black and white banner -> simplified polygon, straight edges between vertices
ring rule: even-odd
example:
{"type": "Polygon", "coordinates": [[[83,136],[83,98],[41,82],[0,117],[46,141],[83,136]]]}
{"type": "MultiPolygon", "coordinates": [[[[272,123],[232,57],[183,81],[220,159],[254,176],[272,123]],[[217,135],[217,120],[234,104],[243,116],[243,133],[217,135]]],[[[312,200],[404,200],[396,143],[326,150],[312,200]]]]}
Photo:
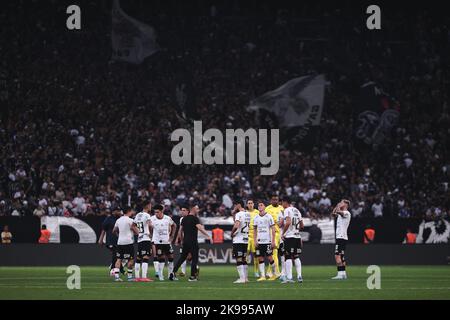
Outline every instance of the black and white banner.
{"type": "Polygon", "coordinates": [[[50,236],[49,243],[61,243],[61,226],[69,227],[73,229],[77,232],[79,240],[78,243],[97,243],[97,236],[95,231],[89,224],[82,220],[77,218],[71,217],[55,217],[45,216],[41,218],[41,226],[45,225],[50,232],[50,236]]]}
{"type": "Polygon", "coordinates": [[[305,76],[292,79],[276,89],[268,92],[257,98],[251,101],[247,110],[252,111],[258,111],[260,119],[264,117],[263,122],[268,123],[269,127],[283,129],[284,135],[287,139],[296,143],[300,143],[308,139],[307,137],[314,131],[319,131],[313,129],[319,127],[324,104],[324,99],[326,82],[324,74],[314,76],[305,76]]]}
{"type": "MultiPolygon", "coordinates": [[[[41,225],[46,224],[47,228],[51,233],[50,243],[96,243],[102,230],[102,226],[105,216],[68,217],[46,216],[40,218],[35,216],[22,217],[1,216],[0,221],[0,226],[8,225],[13,235],[13,243],[37,243],[40,236],[41,225]]],[[[417,234],[417,242],[426,244],[449,243],[450,227],[450,220],[424,221],[415,218],[405,219],[394,218],[390,219],[366,218],[353,219],[348,231],[350,243],[362,243],[364,230],[369,223],[377,230],[383,230],[383,232],[377,232],[376,243],[403,243],[406,230],[410,229],[417,234]]],[[[305,243],[334,244],[334,221],[330,219],[315,220],[304,218],[305,227],[301,234],[305,243]]],[[[218,224],[224,231],[224,238],[226,242],[231,242],[230,232],[233,225],[233,217],[207,217],[200,220],[207,230],[211,230],[218,224]]],[[[204,239],[199,233],[199,243],[205,243],[204,239]]],[[[174,216],[174,221],[178,221],[180,217],[174,216]]]]}
{"type": "Polygon", "coordinates": [[[397,125],[400,113],[399,112],[399,105],[398,101],[387,93],[378,85],[374,82],[367,82],[360,87],[360,93],[356,124],[355,136],[366,144],[374,145],[375,147],[381,144],[387,136],[389,136],[391,129],[397,125]]]}
{"type": "Polygon", "coordinates": [[[156,34],[154,28],[139,21],[131,17],[124,12],[120,6],[119,0],[114,0],[112,10],[112,31],[111,35],[112,45],[112,59],[115,60],[123,61],[135,64],[139,64],[143,62],[145,58],[153,54],[159,50],[159,46],[156,41],[156,34]]]}
{"type": "Polygon", "coordinates": [[[435,221],[423,221],[419,227],[419,231],[417,236],[416,243],[434,244],[441,243],[449,243],[450,239],[450,223],[443,219],[435,221]]]}
{"type": "MultiPolygon", "coordinates": [[[[97,235],[101,230],[101,225],[103,218],[99,217],[94,217],[84,220],[73,217],[54,217],[45,216],[40,219],[41,226],[46,225],[47,229],[51,232],[50,243],[62,243],[64,242],[61,236],[61,227],[72,229],[72,233],[77,235],[78,243],[96,243],[98,238],[97,235]]],[[[310,241],[311,234],[314,228],[319,229],[320,237],[317,241],[321,243],[334,243],[334,220],[328,219],[312,220],[308,218],[304,218],[304,230],[302,230],[302,239],[306,242],[310,241]]],[[[212,218],[201,218],[201,221],[208,230],[207,232],[211,234],[210,230],[216,226],[220,226],[224,231],[224,241],[231,241],[231,229],[234,223],[232,217],[224,218],[212,218]]],[[[205,237],[199,233],[199,243],[205,243],[205,237]]]]}

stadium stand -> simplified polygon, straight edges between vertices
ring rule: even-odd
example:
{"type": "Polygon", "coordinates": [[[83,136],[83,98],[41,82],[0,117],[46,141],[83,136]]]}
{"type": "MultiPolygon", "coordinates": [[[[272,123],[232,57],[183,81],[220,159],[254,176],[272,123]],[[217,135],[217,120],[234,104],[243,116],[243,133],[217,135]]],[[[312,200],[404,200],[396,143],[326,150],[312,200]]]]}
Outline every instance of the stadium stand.
{"type": "Polygon", "coordinates": [[[309,3],[300,9],[272,10],[270,6],[251,1],[245,6],[234,0],[232,5],[222,6],[220,1],[214,6],[190,0],[188,5],[168,1],[124,3],[122,8],[132,16],[153,26],[157,32],[161,50],[139,66],[111,61],[111,10],[109,1],[85,1],[82,30],[71,33],[61,27],[66,16],[64,1],[53,2],[51,8],[33,2],[6,1],[0,17],[3,22],[1,53],[1,98],[3,105],[0,127],[0,215],[10,216],[55,215],[74,216],[105,215],[116,207],[137,206],[145,199],[164,204],[167,211],[176,216],[183,203],[198,203],[204,217],[230,216],[229,199],[242,198],[268,199],[272,193],[289,194],[306,217],[324,217],[329,215],[331,205],[343,197],[351,197],[354,217],[450,218],[449,100],[450,32],[448,18],[438,19],[422,8],[419,19],[409,19],[407,14],[382,17],[389,31],[369,34],[361,26],[361,21],[352,19],[352,8],[328,11],[309,3]],[[253,113],[245,111],[249,101],[296,76],[325,73],[328,83],[320,128],[314,145],[282,148],[279,171],[276,176],[259,176],[258,166],[174,166],[170,160],[170,132],[183,125],[175,95],[175,88],[180,79],[189,81],[195,101],[193,118],[199,115],[205,127],[224,128],[245,128],[262,126],[253,113]],[[400,122],[389,137],[377,148],[357,145],[354,136],[355,97],[361,84],[370,80],[379,83],[400,102],[400,122]],[[62,20],[52,19],[56,11],[62,20]]]}

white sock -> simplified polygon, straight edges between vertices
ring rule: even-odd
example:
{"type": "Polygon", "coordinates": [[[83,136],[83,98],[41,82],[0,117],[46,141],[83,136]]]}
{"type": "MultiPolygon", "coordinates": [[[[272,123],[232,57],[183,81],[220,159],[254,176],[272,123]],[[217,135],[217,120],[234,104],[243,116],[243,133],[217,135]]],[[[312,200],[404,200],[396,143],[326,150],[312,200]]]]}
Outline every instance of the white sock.
{"type": "Polygon", "coordinates": [[[168,268],[169,276],[173,271],[174,265],[173,261],[172,261],[168,263],[168,268]]]}
{"type": "Polygon", "coordinates": [[[135,276],[136,278],[140,278],[140,275],[141,263],[135,263],[135,276]]]}
{"type": "Polygon", "coordinates": [[[260,261],[259,265],[259,269],[260,277],[265,277],[265,263],[263,262],[261,263],[260,261]]]}
{"type": "Polygon", "coordinates": [[[247,280],[248,278],[248,265],[246,264],[247,265],[243,265],[244,279],[247,280]]]}
{"type": "Polygon", "coordinates": [[[148,267],[148,263],[147,262],[143,262],[142,265],[142,278],[147,278],[148,267]]]}
{"type": "Polygon", "coordinates": [[[186,260],[182,263],[181,267],[182,273],[186,274],[186,267],[187,261],[186,260]]]}
{"type": "Polygon", "coordinates": [[[292,263],[292,259],[287,259],[285,263],[286,265],[286,273],[287,279],[292,280],[292,268],[293,264],[292,263]]]}
{"type": "Polygon", "coordinates": [[[286,271],[285,258],[284,256],[281,256],[280,260],[281,259],[282,270],[281,275],[284,276],[286,275],[286,271]]]}
{"type": "Polygon", "coordinates": [[[114,268],[114,274],[116,279],[118,279],[120,275],[120,269],[118,268],[114,268]]]}
{"type": "Polygon", "coordinates": [[[239,277],[241,280],[245,277],[243,277],[243,272],[242,265],[237,265],[237,269],[239,276],[239,277]]]}
{"type": "Polygon", "coordinates": [[[300,258],[296,258],[294,261],[297,274],[298,277],[301,277],[302,275],[302,266],[300,258]]]}
{"type": "Polygon", "coordinates": [[[165,262],[159,262],[158,265],[159,269],[158,274],[160,277],[163,277],[163,273],[164,275],[163,271],[165,266],[165,262]]]}
{"type": "Polygon", "coordinates": [[[153,261],[155,271],[158,275],[159,269],[159,262],[157,261],[153,261]]]}

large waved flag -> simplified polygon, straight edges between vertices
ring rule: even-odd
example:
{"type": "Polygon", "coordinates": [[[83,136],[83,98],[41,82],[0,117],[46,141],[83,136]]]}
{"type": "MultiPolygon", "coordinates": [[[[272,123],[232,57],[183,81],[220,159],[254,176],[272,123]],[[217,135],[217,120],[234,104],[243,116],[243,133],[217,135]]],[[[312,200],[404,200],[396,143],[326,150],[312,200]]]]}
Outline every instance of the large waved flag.
{"type": "Polygon", "coordinates": [[[251,101],[247,110],[252,111],[256,111],[265,118],[263,121],[270,122],[269,127],[276,127],[282,129],[283,135],[286,139],[290,140],[291,144],[312,144],[318,137],[319,128],[324,102],[326,80],[324,75],[311,75],[292,79],[273,91],[268,92],[251,101]]]}
{"type": "Polygon", "coordinates": [[[310,125],[311,126],[316,126],[320,124],[321,115],[323,107],[325,83],[326,83],[324,75],[318,75],[316,76],[305,76],[293,79],[287,82],[275,90],[270,91],[251,101],[248,110],[258,110],[263,109],[273,113],[276,117],[280,127],[293,127],[310,125]]]}
{"type": "Polygon", "coordinates": [[[124,12],[120,6],[119,0],[114,0],[112,8],[112,31],[111,35],[112,45],[112,59],[137,64],[143,63],[144,59],[158,51],[160,48],[156,41],[156,33],[154,28],[139,21],[131,17],[124,12]]]}
{"type": "Polygon", "coordinates": [[[400,112],[400,103],[392,96],[383,90],[381,86],[374,82],[370,81],[360,86],[360,91],[356,113],[355,112],[356,118],[354,122],[355,126],[355,136],[366,144],[375,146],[375,147],[382,144],[386,137],[389,137],[392,128],[396,126],[399,120],[400,112]]]}

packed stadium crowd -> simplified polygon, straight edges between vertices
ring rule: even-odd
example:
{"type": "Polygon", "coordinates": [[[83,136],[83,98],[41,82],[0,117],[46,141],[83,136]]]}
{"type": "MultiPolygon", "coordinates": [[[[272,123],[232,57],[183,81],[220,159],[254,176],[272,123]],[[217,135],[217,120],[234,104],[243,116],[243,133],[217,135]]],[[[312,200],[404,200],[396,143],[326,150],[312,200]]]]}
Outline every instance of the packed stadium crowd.
{"type": "MultiPolygon", "coordinates": [[[[139,66],[110,61],[110,8],[107,1],[89,2],[81,31],[70,32],[57,25],[65,22],[48,18],[55,13],[21,1],[20,6],[33,6],[25,10],[7,10],[0,14],[5,26],[2,30],[0,96],[3,106],[0,128],[0,215],[58,215],[63,216],[106,215],[117,207],[138,206],[145,200],[163,204],[167,213],[178,215],[180,206],[195,203],[200,206],[200,216],[230,216],[235,198],[269,199],[271,194],[288,195],[306,217],[326,217],[340,198],[352,199],[351,213],[355,217],[450,217],[449,96],[450,23],[433,19],[425,10],[413,18],[386,14],[384,24],[389,31],[368,32],[363,21],[352,19],[346,10],[320,10],[311,4],[296,10],[274,10],[264,6],[253,14],[248,13],[255,8],[239,8],[239,0],[229,7],[193,5],[190,9],[194,14],[181,17],[173,2],[159,3],[148,9],[144,1],[138,1],[135,7],[123,5],[125,12],[155,27],[161,49],[139,66]],[[204,128],[248,128],[261,126],[254,114],[246,111],[249,101],[295,77],[324,72],[329,83],[317,141],[308,148],[285,146],[280,153],[280,170],[275,176],[259,176],[259,166],[174,165],[170,158],[172,131],[184,125],[174,90],[180,79],[189,80],[195,101],[194,117],[203,121],[204,128]],[[383,144],[375,148],[354,140],[355,97],[361,84],[370,80],[378,82],[400,102],[400,122],[383,144]],[[154,13],[145,16],[146,9],[154,13]]],[[[53,10],[60,10],[61,20],[66,18],[64,6],[55,4],[53,10]]]]}

